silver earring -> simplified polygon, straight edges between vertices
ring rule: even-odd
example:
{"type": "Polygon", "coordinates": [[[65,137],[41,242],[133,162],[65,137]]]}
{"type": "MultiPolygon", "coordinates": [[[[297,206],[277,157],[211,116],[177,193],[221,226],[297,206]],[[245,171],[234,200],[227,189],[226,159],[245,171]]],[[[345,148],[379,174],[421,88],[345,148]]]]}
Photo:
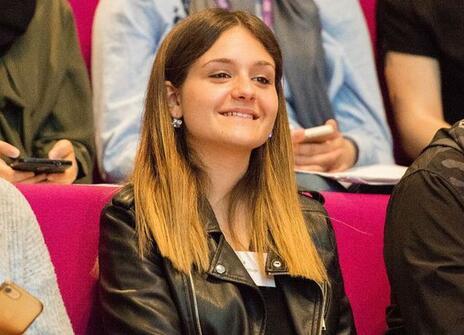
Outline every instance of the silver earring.
{"type": "Polygon", "coordinates": [[[273,134],[272,130],[268,136],[269,139],[272,138],[273,134]]]}
{"type": "Polygon", "coordinates": [[[172,126],[175,128],[181,128],[183,122],[181,118],[179,118],[173,117],[172,120],[172,126]]]}

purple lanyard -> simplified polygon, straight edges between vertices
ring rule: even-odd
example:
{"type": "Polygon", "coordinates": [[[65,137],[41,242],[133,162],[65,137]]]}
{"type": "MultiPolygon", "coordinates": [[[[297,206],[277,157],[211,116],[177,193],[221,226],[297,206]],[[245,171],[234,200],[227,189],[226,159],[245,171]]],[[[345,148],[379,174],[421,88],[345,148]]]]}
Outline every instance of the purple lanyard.
{"type": "MultiPolygon", "coordinates": [[[[255,3],[255,14],[262,19],[267,26],[271,28],[273,27],[272,0],[256,0],[255,3]]],[[[230,10],[230,5],[228,0],[215,0],[217,7],[228,10],[230,10]]]]}

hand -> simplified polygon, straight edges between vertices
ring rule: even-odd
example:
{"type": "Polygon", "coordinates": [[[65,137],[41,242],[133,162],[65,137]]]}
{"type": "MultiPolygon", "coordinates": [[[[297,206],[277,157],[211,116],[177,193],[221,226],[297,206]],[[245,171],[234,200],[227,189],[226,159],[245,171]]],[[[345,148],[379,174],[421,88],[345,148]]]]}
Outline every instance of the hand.
{"type": "MultiPolygon", "coordinates": [[[[0,158],[0,177],[12,183],[27,183],[29,184],[42,182],[42,181],[46,180],[46,174],[36,175],[32,172],[17,171],[11,168],[4,160],[0,158]]],[[[5,156],[12,158],[17,158],[21,152],[17,148],[10,144],[4,141],[0,141],[0,157],[5,156]]]]}
{"type": "Polygon", "coordinates": [[[52,149],[49,151],[48,155],[49,159],[69,160],[72,162],[72,166],[61,173],[48,174],[46,182],[50,183],[67,184],[72,184],[77,177],[78,173],[78,169],[77,162],[75,156],[74,149],[71,142],[68,140],[63,139],[56,142],[52,149]]]}
{"type": "Polygon", "coordinates": [[[352,167],[355,163],[357,153],[357,149],[352,141],[346,139],[338,129],[337,122],[331,118],[325,124],[330,125],[334,128],[334,132],[325,136],[307,140],[304,136],[304,129],[300,129],[292,130],[292,139],[295,164],[295,169],[310,171],[331,172],[342,171],[352,167]]]}

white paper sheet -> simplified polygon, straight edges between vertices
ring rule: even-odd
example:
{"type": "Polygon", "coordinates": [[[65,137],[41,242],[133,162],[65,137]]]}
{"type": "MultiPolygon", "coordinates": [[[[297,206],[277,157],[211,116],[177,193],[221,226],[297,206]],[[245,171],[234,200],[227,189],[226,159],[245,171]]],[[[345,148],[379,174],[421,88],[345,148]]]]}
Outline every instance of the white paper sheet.
{"type": "Polygon", "coordinates": [[[342,182],[359,184],[380,185],[395,185],[401,178],[407,170],[407,166],[393,165],[380,165],[373,165],[357,167],[341,172],[336,172],[332,173],[312,171],[302,171],[297,169],[298,172],[315,174],[329,178],[342,182]]]}

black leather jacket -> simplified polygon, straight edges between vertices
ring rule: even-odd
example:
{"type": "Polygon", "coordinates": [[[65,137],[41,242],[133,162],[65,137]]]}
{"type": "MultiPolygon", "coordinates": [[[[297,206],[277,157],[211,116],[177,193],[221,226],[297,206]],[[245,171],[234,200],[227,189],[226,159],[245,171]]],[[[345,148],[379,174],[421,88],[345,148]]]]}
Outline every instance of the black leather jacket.
{"type": "MultiPolygon", "coordinates": [[[[212,254],[211,266],[207,273],[194,273],[190,276],[176,271],[168,261],[160,255],[154,241],[152,250],[143,259],[139,256],[135,228],[134,198],[132,188],[128,185],[118,193],[104,210],[101,219],[101,233],[99,254],[100,270],[99,293],[104,330],[105,334],[215,334],[260,335],[264,333],[266,317],[262,295],[221,232],[212,210],[208,206],[206,229],[212,254]]],[[[274,276],[286,299],[292,321],[297,334],[355,334],[351,309],[345,293],[339,267],[333,231],[323,207],[315,200],[301,196],[302,209],[307,220],[311,225],[312,236],[330,276],[331,285],[319,285],[313,281],[289,276],[284,262],[276,254],[268,254],[266,271],[274,276]]]]}

